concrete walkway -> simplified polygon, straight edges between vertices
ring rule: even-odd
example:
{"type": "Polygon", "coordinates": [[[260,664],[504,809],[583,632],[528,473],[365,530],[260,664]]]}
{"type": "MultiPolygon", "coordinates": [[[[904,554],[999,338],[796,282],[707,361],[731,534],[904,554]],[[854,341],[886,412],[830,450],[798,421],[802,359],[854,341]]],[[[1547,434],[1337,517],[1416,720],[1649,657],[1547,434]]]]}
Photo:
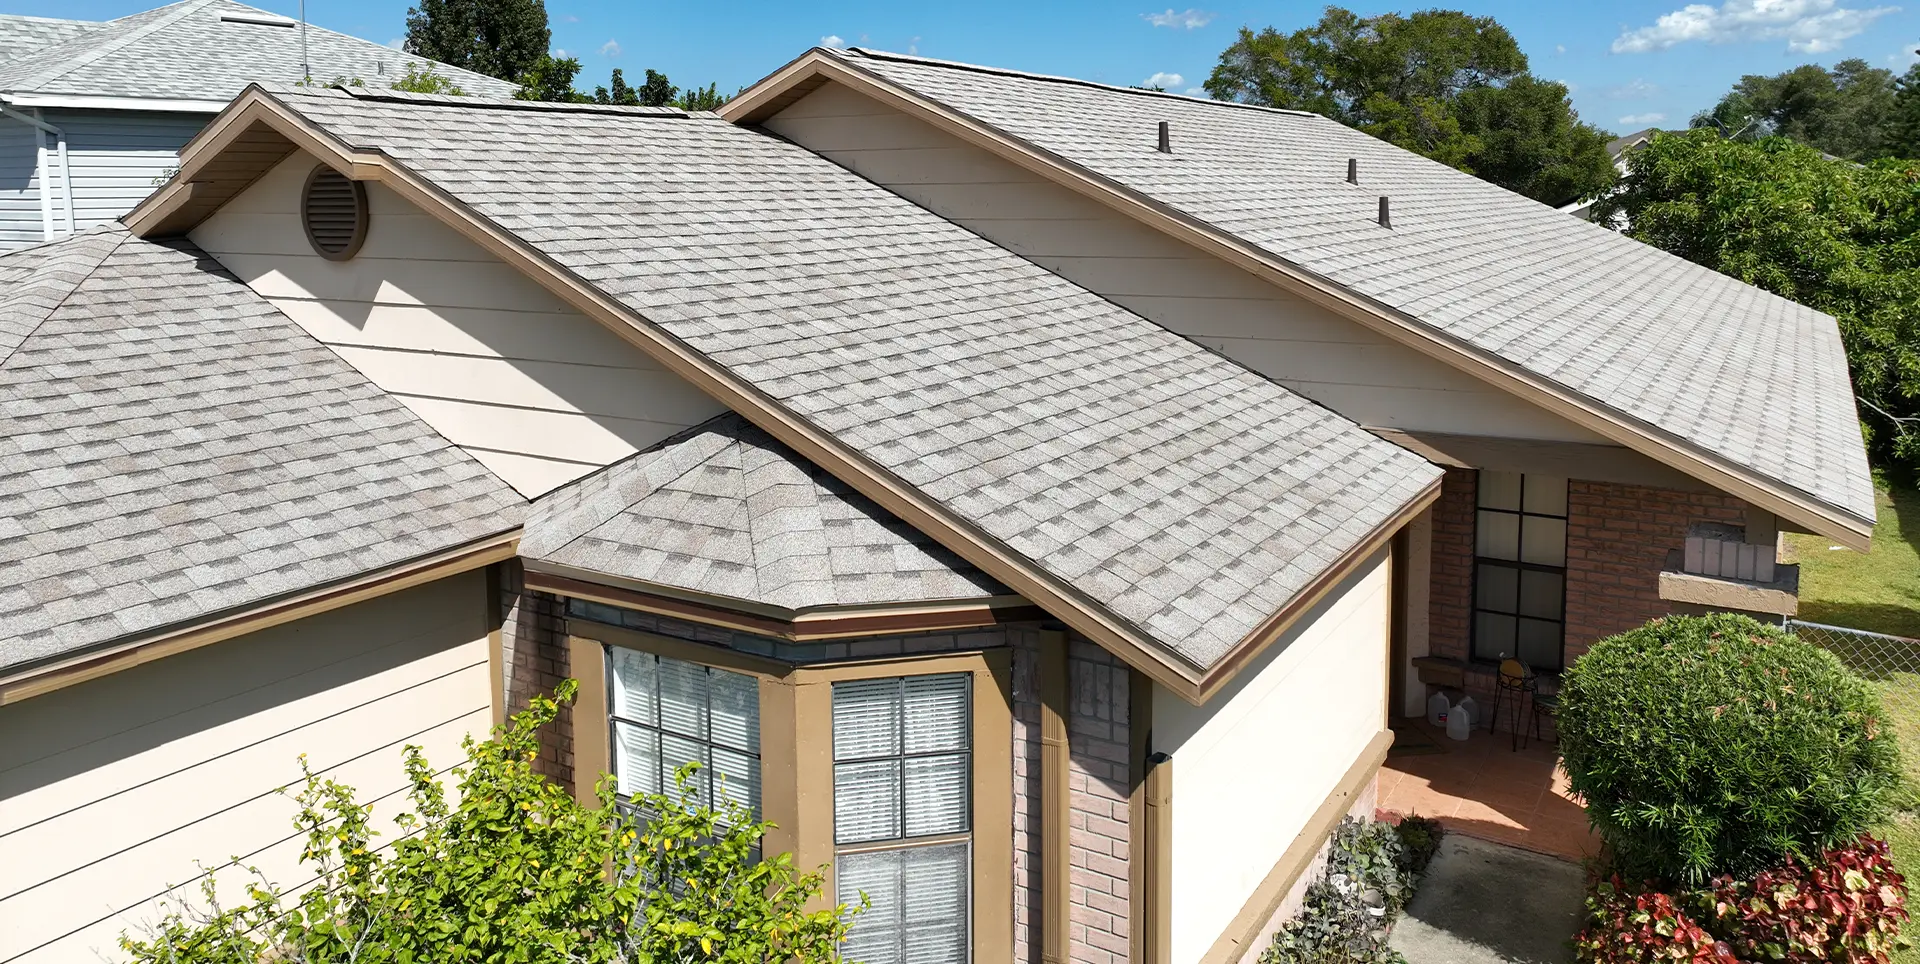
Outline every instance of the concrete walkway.
{"type": "Polygon", "coordinates": [[[1570,940],[1581,924],[1584,871],[1576,864],[1455,833],[1447,835],[1412,903],[1392,932],[1390,943],[1412,964],[1572,964],[1570,940]]]}

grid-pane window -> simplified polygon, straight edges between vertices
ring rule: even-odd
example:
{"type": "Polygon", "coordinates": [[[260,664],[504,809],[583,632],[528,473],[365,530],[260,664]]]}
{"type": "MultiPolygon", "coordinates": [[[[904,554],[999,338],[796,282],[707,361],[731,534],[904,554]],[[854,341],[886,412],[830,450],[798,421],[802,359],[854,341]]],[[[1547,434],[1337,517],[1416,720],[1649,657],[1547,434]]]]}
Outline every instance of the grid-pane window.
{"type": "Polygon", "coordinates": [[[1536,669],[1559,669],[1562,660],[1567,536],[1567,482],[1566,478],[1482,470],[1479,474],[1477,502],[1473,645],[1475,658],[1490,660],[1516,658],[1536,669]]]}
{"type": "Polygon", "coordinates": [[[966,673],[840,682],[833,686],[834,797],[837,900],[856,905],[864,892],[872,907],[855,919],[843,957],[871,964],[962,964],[969,959],[971,854],[971,679],[966,673]]]}
{"type": "Polygon", "coordinates": [[[760,808],[759,712],[758,681],[753,677],[621,647],[608,647],[614,771],[623,798],[638,793],[674,793],[674,770],[690,761],[703,764],[692,784],[703,801],[713,800],[716,791],[750,808],[758,819],[760,808]]]}

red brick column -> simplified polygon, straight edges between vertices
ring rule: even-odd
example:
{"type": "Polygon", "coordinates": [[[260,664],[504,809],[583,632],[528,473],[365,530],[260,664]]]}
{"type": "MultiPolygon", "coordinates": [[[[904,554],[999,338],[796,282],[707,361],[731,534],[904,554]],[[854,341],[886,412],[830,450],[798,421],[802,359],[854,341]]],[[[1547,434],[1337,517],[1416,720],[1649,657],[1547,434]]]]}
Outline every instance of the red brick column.
{"type": "Polygon", "coordinates": [[[1577,480],[1569,482],[1568,565],[1566,591],[1566,660],[1571,663],[1597,640],[1638,626],[1670,611],[1671,606],[1659,598],[1659,572],[1665,567],[1669,550],[1682,548],[1691,523],[1712,522],[1744,527],[1746,503],[1725,495],[1577,480]]]}
{"type": "MultiPolygon", "coordinates": [[[[550,692],[570,675],[569,654],[565,641],[565,615],[562,602],[550,594],[524,589],[522,564],[516,559],[501,564],[500,586],[502,663],[506,712],[510,715],[525,709],[534,695],[550,692]]],[[[541,754],[535,768],[562,786],[571,786],[573,765],[571,714],[572,705],[568,705],[541,737],[541,754]]]]}
{"type": "Polygon", "coordinates": [[[1444,476],[1441,495],[1433,507],[1433,532],[1431,554],[1431,583],[1429,605],[1429,652],[1432,656],[1465,659],[1469,658],[1475,541],[1476,470],[1449,468],[1444,476]]]}

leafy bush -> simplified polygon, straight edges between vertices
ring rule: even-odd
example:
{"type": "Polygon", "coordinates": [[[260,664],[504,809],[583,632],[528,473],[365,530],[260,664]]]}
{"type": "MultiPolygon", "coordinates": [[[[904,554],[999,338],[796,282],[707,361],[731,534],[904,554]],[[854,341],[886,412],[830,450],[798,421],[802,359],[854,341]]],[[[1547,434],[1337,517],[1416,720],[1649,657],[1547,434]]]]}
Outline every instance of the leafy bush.
{"type": "Polygon", "coordinates": [[[1558,730],[1569,781],[1626,877],[1696,886],[1717,875],[1749,876],[1793,856],[1803,860],[1856,837],[1885,813],[1900,782],[1898,751],[1875,692],[1827,652],[1746,617],[1724,615],[1667,617],[1597,644],[1565,673],[1558,730]]]}
{"type": "Polygon", "coordinates": [[[1402,847],[1401,869],[1404,877],[1410,881],[1417,881],[1423,876],[1439,848],[1444,832],[1440,823],[1432,818],[1409,815],[1400,819],[1393,825],[1402,847]]]}
{"type": "MultiPolygon", "coordinates": [[[[1330,843],[1324,876],[1308,885],[1301,914],[1281,927],[1260,957],[1261,964],[1405,964],[1402,958],[1387,946],[1388,929],[1410,899],[1419,874],[1408,869],[1417,862],[1423,870],[1425,861],[1408,852],[1399,829],[1383,821],[1365,822],[1348,817],[1337,828],[1330,843]]],[[[1437,825],[1424,820],[1415,828],[1438,842],[1437,825]]]]}
{"type": "MultiPolygon", "coordinates": [[[[404,834],[383,855],[370,822],[372,804],[358,804],[351,788],[308,772],[295,822],[307,841],[301,858],[318,879],[295,898],[281,898],[261,877],[238,908],[222,908],[210,877],[199,902],[176,900],[146,934],[122,937],[122,946],[138,963],[197,964],[244,962],[407,964],[411,962],[681,962],[833,962],[848,925],[848,907],[808,912],[804,905],[822,891],[822,874],[796,872],[789,854],[758,862],[751,853],[768,827],[737,804],[705,805],[689,788],[692,766],[677,773],[678,793],[634,798],[653,817],[643,826],[615,804],[611,780],[600,781],[597,806],[586,806],[533,771],[540,728],[556,718],[559,702],[541,697],[486,742],[467,741],[457,803],[452,805],[417,746],[407,748],[411,810],[396,819],[404,834]]],[[[564,702],[577,688],[569,680],[555,695],[564,702]]]]}
{"type": "Polygon", "coordinates": [[[405,74],[390,85],[392,90],[407,92],[463,96],[466,92],[450,78],[437,73],[435,65],[427,64],[409,63],[405,74]]]}
{"type": "Polygon", "coordinates": [[[1811,867],[1792,860],[1747,879],[1721,876],[1702,888],[1665,893],[1651,887],[1629,888],[1618,877],[1594,882],[1587,899],[1588,925],[1575,939],[1576,958],[1583,964],[1667,964],[1678,961],[1725,964],[1741,961],[1771,961],[1800,964],[1889,964],[1891,952],[1904,941],[1898,934],[1907,917],[1905,880],[1893,868],[1886,843],[1864,836],[1850,846],[1825,851],[1811,867]]]}

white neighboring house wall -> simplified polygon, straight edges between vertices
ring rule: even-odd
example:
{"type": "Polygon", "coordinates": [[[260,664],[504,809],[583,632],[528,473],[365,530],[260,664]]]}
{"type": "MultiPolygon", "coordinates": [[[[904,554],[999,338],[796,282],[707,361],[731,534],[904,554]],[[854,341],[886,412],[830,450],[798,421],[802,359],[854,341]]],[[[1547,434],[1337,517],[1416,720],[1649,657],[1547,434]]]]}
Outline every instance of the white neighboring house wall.
{"type": "Polygon", "coordinates": [[[1152,751],[1172,756],[1171,937],[1175,964],[1198,962],[1225,930],[1369,744],[1387,725],[1386,663],[1389,651],[1390,565],[1384,549],[1330,593],[1207,705],[1196,707],[1158,685],[1154,688],[1152,751]]]}
{"type": "Polygon", "coordinates": [[[16,116],[0,116],[0,251],[67,237],[68,233],[117,220],[155,190],[160,179],[176,168],[178,150],[214,116],[206,113],[9,107],[14,114],[32,117],[54,130],[41,129],[16,116]]]}
{"type": "MultiPolygon", "coordinates": [[[[277,789],[300,783],[303,752],[314,771],[356,787],[360,801],[378,801],[374,819],[384,845],[396,839],[390,821],[404,800],[403,747],[419,744],[437,771],[461,762],[461,739],[488,731],[493,713],[488,671],[489,600],[484,572],[473,571],[156,661],[0,708],[0,919],[0,960],[12,964],[78,964],[119,959],[117,936],[152,919],[158,899],[173,886],[199,887],[202,864],[215,869],[232,857],[260,868],[278,888],[294,889],[311,880],[297,859],[303,842],[292,821],[298,807],[277,789]]],[[[243,875],[228,867],[216,878],[229,905],[245,898],[243,875]]]]}
{"type": "Polygon", "coordinates": [[[366,243],[351,260],[336,263],[317,256],[306,238],[298,213],[304,181],[318,161],[297,151],[189,234],[191,239],[318,339],[529,498],[534,497],[725,411],[720,404],[651,360],[641,351],[382,185],[368,184],[370,219],[366,243]]]}
{"type": "Polygon", "coordinates": [[[1280,289],[1268,282],[839,84],[828,83],[783,110],[762,125],[1046,268],[1275,380],[1368,427],[1513,438],[1605,443],[1600,436],[1280,289]]]}

